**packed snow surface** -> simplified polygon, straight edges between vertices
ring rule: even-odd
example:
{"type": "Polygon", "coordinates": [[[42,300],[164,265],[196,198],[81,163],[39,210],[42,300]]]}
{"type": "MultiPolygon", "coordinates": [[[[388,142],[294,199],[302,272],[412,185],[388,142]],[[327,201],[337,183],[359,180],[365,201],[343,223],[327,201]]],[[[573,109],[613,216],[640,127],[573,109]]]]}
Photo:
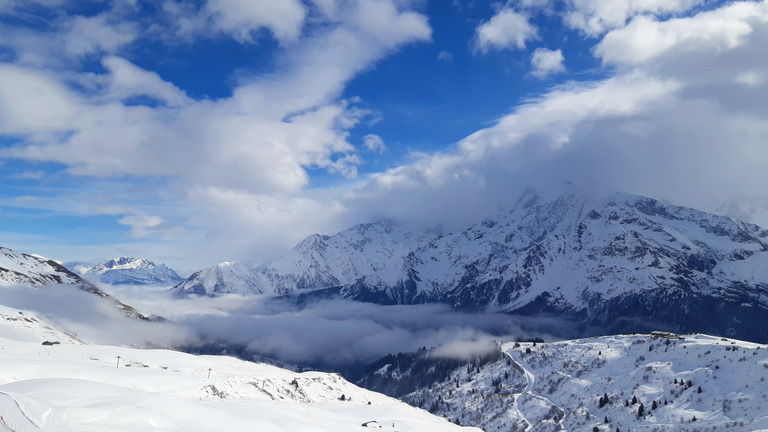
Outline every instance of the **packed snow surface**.
{"type": "Polygon", "coordinates": [[[317,372],[295,373],[272,366],[241,361],[230,357],[197,356],[166,350],[141,350],[110,346],[88,345],[54,328],[32,313],[0,306],[0,428],[17,432],[34,431],[245,431],[359,431],[364,423],[374,421],[385,431],[441,431],[478,430],[461,427],[395,400],[354,386],[337,375],[317,372]]]}

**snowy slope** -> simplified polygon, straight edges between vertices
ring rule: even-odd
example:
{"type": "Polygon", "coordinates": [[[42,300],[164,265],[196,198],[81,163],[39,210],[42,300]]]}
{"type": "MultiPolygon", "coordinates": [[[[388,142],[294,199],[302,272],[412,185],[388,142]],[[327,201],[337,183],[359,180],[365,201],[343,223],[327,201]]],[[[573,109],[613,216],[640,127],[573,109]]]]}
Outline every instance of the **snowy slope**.
{"type": "MultiPolygon", "coordinates": [[[[715,430],[750,431],[768,428],[768,413],[765,409],[768,395],[768,346],[703,335],[686,335],[684,340],[653,337],[646,335],[605,337],[552,343],[509,343],[502,346],[509,358],[477,367],[459,368],[445,381],[411,393],[403,398],[438,414],[491,431],[553,431],[557,430],[588,431],[596,427],[602,431],[674,431],[715,430]],[[639,416],[640,404],[643,404],[643,415],[639,416]]],[[[392,365],[381,373],[396,379],[411,372],[392,365]]]]}
{"type": "Polygon", "coordinates": [[[37,287],[50,284],[81,284],[85,282],[80,278],[56,262],[39,256],[17,252],[6,248],[0,247],[0,286],[21,285],[27,285],[37,287]]]}
{"type": "Polygon", "coordinates": [[[230,430],[287,431],[359,431],[364,422],[377,421],[384,431],[442,431],[477,430],[460,427],[388,397],[356,387],[334,374],[311,372],[298,374],[267,365],[246,362],[227,357],[196,356],[167,350],[138,350],[111,346],[85,345],[47,326],[29,312],[0,307],[0,416],[7,429],[13,431],[82,431],[86,430],[117,431],[213,431],[230,430]],[[42,339],[61,343],[51,346],[40,345],[42,339]]]}
{"type": "Polygon", "coordinates": [[[270,284],[264,276],[241,264],[232,262],[222,262],[213,267],[195,273],[185,280],[172,288],[173,295],[178,298],[194,295],[213,297],[226,294],[236,294],[243,295],[260,294],[271,291],[270,284]]]}
{"type": "Polygon", "coordinates": [[[175,271],[162,264],[158,265],[151,261],[141,258],[121,257],[92,266],[82,263],[66,263],[67,268],[87,279],[92,279],[102,283],[117,285],[125,284],[134,285],[152,285],[159,284],[174,285],[184,280],[175,271]]]}
{"type": "Polygon", "coordinates": [[[92,284],[84,280],[57,262],[40,256],[16,252],[10,249],[0,247],[0,287],[21,287],[55,289],[55,286],[67,285],[74,286],[81,290],[98,296],[109,302],[127,316],[143,320],[156,319],[158,317],[148,317],[138,312],[132,307],[121,302],[110,296],[92,284]]]}

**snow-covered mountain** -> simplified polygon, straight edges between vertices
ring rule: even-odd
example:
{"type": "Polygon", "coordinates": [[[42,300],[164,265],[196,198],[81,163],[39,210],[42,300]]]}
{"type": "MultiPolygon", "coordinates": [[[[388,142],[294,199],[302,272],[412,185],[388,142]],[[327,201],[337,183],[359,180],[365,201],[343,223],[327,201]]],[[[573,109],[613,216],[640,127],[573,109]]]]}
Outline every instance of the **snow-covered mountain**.
{"type": "Polygon", "coordinates": [[[216,296],[222,294],[254,294],[267,293],[282,296],[288,296],[311,290],[348,285],[363,277],[375,277],[389,283],[396,283],[403,270],[405,259],[410,252],[438,235],[436,230],[409,231],[403,226],[388,220],[379,220],[372,223],[356,225],[333,236],[315,234],[305,239],[283,257],[271,263],[259,272],[240,264],[224,262],[194,274],[172,289],[176,298],[191,295],[216,296]]]}
{"type": "Polygon", "coordinates": [[[288,253],[265,268],[262,273],[269,279],[276,293],[283,295],[290,294],[298,290],[343,286],[365,277],[375,278],[384,284],[393,285],[398,282],[402,274],[408,270],[406,266],[408,254],[439,235],[438,230],[411,231],[404,226],[384,219],[370,223],[358,224],[333,236],[313,235],[308,237],[288,253]]]}
{"type": "Polygon", "coordinates": [[[243,295],[260,294],[272,289],[263,275],[242,264],[231,262],[222,262],[213,267],[196,272],[179,284],[172,288],[173,297],[181,298],[192,295],[213,297],[226,294],[238,294],[243,295]]]}
{"type": "Polygon", "coordinates": [[[700,331],[758,341],[768,340],[768,331],[763,324],[768,318],[768,232],[752,224],[625,193],[596,197],[572,190],[548,202],[532,191],[526,192],[511,209],[455,232],[441,235],[426,231],[410,235],[402,226],[384,221],[356,226],[332,236],[311,235],[285,256],[264,268],[257,291],[293,295],[309,290],[330,289],[346,298],[383,304],[446,303],[460,309],[490,308],[516,314],[550,314],[564,317],[597,334],[666,328],[672,331],[700,331]]]}
{"type": "Polygon", "coordinates": [[[98,296],[110,302],[127,316],[144,320],[155,319],[141,314],[132,307],[121,302],[110,296],[92,284],[83,279],[56,261],[36,255],[27,254],[0,247],[0,290],[4,286],[22,286],[36,288],[58,285],[68,285],[98,296]]]}
{"type": "Polygon", "coordinates": [[[355,431],[367,429],[364,425],[390,431],[479,431],[473,428],[464,428],[393,399],[352,385],[336,374],[314,372],[296,373],[268,365],[248,362],[221,356],[197,356],[166,350],[140,350],[114,346],[86,345],[49,325],[32,313],[0,306],[0,413],[0,428],[12,431],[188,431],[255,430],[269,432],[302,431],[355,431]]]}
{"type": "MultiPolygon", "coordinates": [[[[470,424],[487,430],[522,431],[628,431],[680,431],[709,430],[754,431],[768,428],[765,383],[768,367],[768,346],[704,335],[671,336],[626,335],[547,343],[506,343],[500,349],[506,355],[493,362],[471,362],[456,368],[442,380],[425,385],[400,398],[463,424],[470,424]]],[[[432,352],[425,352],[412,356],[390,356],[375,364],[362,382],[376,383],[369,388],[396,389],[400,383],[414,380],[435,369],[436,363],[428,360],[432,352]]]]}
{"type": "Polygon", "coordinates": [[[184,280],[173,270],[162,264],[158,265],[148,259],[121,257],[95,265],[90,265],[83,263],[64,263],[69,269],[87,279],[92,279],[99,282],[114,285],[157,285],[161,284],[174,285],[184,280]]]}

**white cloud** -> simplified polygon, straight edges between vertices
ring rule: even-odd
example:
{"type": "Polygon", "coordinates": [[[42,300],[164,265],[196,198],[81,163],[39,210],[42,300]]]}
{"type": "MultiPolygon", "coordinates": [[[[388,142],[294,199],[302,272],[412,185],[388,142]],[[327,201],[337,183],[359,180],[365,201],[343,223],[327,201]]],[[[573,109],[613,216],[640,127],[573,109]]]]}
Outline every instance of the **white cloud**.
{"type": "Polygon", "coordinates": [[[438,54],[437,59],[443,61],[447,61],[449,62],[453,60],[453,54],[447,51],[440,51],[438,54]]]}
{"type": "Polygon", "coordinates": [[[306,15],[306,9],[300,0],[283,0],[279,1],[267,0],[208,0],[205,7],[205,11],[211,18],[218,29],[231,35],[240,41],[249,42],[253,40],[253,33],[263,27],[269,29],[276,39],[282,42],[293,42],[299,38],[306,15]]]}
{"type": "Polygon", "coordinates": [[[183,228],[170,226],[164,219],[158,216],[148,215],[142,213],[126,215],[118,220],[119,224],[130,226],[130,231],[129,236],[132,238],[141,238],[156,234],[161,234],[167,239],[177,237],[183,232],[183,228]]]}
{"type": "Polygon", "coordinates": [[[545,78],[550,75],[563,72],[565,71],[564,60],[561,50],[551,50],[544,48],[537,48],[532,55],[531,60],[531,64],[533,68],[532,75],[538,78],[545,78]]]}
{"type": "Polygon", "coordinates": [[[571,27],[582,31],[589,36],[595,37],[614,29],[621,28],[632,18],[638,15],[650,15],[661,16],[685,12],[703,3],[704,0],[573,0],[566,0],[568,11],[564,19],[565,23],[571,27]]]}
{"type": "MultiPolygon", "coordinates": [[[[52,19],[46,30],[33,30],[29,28],[10,25],[0,26],[0,47],[4,47],[13,53],[15,64],[63,70],[86,59],[104,54],[115,54],[139,38],[139,25],[135,22],[123,20],[118,3],[114,3],[113,8],[93,16],[69,16],[61,13],[52,19]]],[[[53,3],[40,2],[46,6],[53,6],[53,3]]]]}
{"type": "Polygon", "coordinates": [[[386,149],[383,139],[379,136],[374,134],[369,134],[364,137],[364,144],[366,148],[370,151],[374,152],[383,153],[386,149]]]}
{"type": "Polygon", "coordinates": [[[492,49],[524,49],[527,41],[539,38],[537,28],[530,23],[527,17],[508,8],[502,8],[488,21],[483,23],[476,28],[475,33],[475,48],[481,52],[485,53],[492,49]]]}
{"type": "Polygon", "coordinates": [[[664,21],[647,17],[636,17],[628,26],[609,33],[593,52],[606,63],[619,66],[608,78],[590,83],[563,84],[515,108],[492,126],[476,132],[449,149],[432,154],[415,155],[412,162],[373,176],[371,183],[353,192],[354,199],[393,217],[411,217],[455,223],[469,223],[496,211],[500,202],[509,205],[521,188],[527,186],[562,188],[564,180],[579,180],[590,175],[607,188],[643,194],[709,210],[738,194],[749,193],[764,196],[763,185],[768,183],[768,175],[763,168],[768,162],[768,151],[763,143],[768,129],[768,110],[763,102],[768,95],[768,84],[761,78],[768,75],[768,57],[761,55],[768,41],[767,2],[736,2],[686,18],[672,18],[664,21]]]}
{"type": "Polygon", "coordinates": [[[5,63],[0,63],[0,132],[7,134],[29,135],[34,140],[41,140],[45,137],[55,133],[67,133],[75,122],[79,105],[79,98],[65,86],[53,79],[46,73],[38,70],[21,67],[5,63]]]}
{"type": "Polygon", "coordinates": [[[441,358],[458,359],[469,361],[481,356],[491,354],[501,348],[493,341],[488,339],[482,339],[480,340],[455,340],[439,347],[430,353],[431,357],[441,358]]]}
{"type": "Polygon", "coordinates": [[[80,56],[101,52],[114,53],[124,46],[130,43],[138,37],[138,28],[137,24],[123,22],[110,24],[108,14],[101,14],[93,17],[78,16],[66,22],[62,33],[64,52],[69,55],[80,56]]]}
{"type": "MultiPolygon", "coordinates": [[[[309,35],[279,33],[286,43],[278,52],[277,68],[267,74],[241,79],[229,98],[193,100],[171,82],[116,55],[102,56],[105,74],[77,74],[70,63],[47,63],[0,64],[0,133],[20,137],[19,143],[0,149],[0,157],[65,164],[65,173],[81,178],[150,178],[158,189],[140,192],[141,197],[162,196],[164,203],[155,206],[122,204],[123,195],[112,196],[97,183],[89,191],[101,201],[78,197],[53,197],[33,204],[57,211],[112,215],[129,228],[128,235],[137,238],[177,237],[183,225],[186,244],[200,243],[188,249],[187,262],[227,259],[270,259],[310,232],[336,228],[341,207],[335,199],[306,197],[310,168],[353,178],[362,159],[349,141],[349,130],[368,114],[353,102],[339,99],[347,81],[404,44],[430,40],[431,30],[426,18],[395,1],[361,0],[346,3],[330,21],[325,21],[309,35]],[[325,215],[307,222],[306,214],[325,215]]],[[[43,40],[48,33],[30,33],[30,37],[43,40]]],[[[47,51],[41,46],[35,54],[47,59],[47,51]]],[[[78,52],[95,52],[85,44],[78,52]]]]}
{"type": "Polygon", "coordinates": [[[636,18],[625,27],[608,33],[595,48],[595,55],[601,58],[607,64],[637,66],[648,62],[663,55],[696,51],[714,53],[732,49],[744,43],[746,39],[753,31],[755,26],[768,21],[768,7],[767,3],[739,2],[713,11],[701,13],[691,17],[658,21],[652,18],[642,16],[636,18]]]}
{"type": "Polygon", "coordinates": [[[41,170],[36,171],[26,171],[11,176],[11,178],[18,179],[40,180],[45,176],[45,172],[41,170]]]}
{"type": "MultiPolygon", "coordinates": [[[[761,191],[768,182],[765,142],[768,126],[768,58],[762,54],[768,43],[766,2],[738,2],[685,18],[665,18],[664,13],[680,13],[695,2],[672,2],[669,7],[623,3],[615,21],[595,3],[596,24],[583,23],[584,31],[608,32],[592,53],[612,68],[604,80],[561,84],[519,105],[492,125],[437,153],[415,153],[400,166],[330,188],[314,187],[307,170],[320,169],[354,178],[361,158],[349,141],[349,130],[368,113],[339,98],[349,80],[404,44],[431,39],[427,18],[406,9],[400,1],[362,0],[343,4],[324,0],[320,26],[310,34],[285,35],[273,73],[241,80],[228,98],[195,101],[160,76],[114,55],[103,58],[107,72],[97,76],[76,75],[93,86],[87,94],[70,88],[74,72],[53,73],[48,63],[0,64],[0,133],[24,137],[24,142],[3,151],[1,156],[64,163],[69,173],[86,177],[149,177],[165,204],[108,208],[126,197],[113,197],[98,185],[88,192],[102,192],[77,211],[83,214],[110,214],[128,224],[133,235],[164,236],[162,228],[184,225],[184,261],[272,259],[311,232],[331,233],[377,214],[451,224],[473,222],[514,201],[517,190],[532,184],[540,187],[590,175],[612,188],[659,197],[698,207],[715,197],[761,191]],[[164,103],[129,106],[123,101],[145,95],[164,103]]],[[[481,50],[521,48],[538,33],[521,14],[529,30],[485,34],[481,47],[480,28],[505,27],[494,22],[507,8],[477,29],[476,48],[481,50]]],[[[532,56],[533,71],[553,73],[563,61],[539,55],[538,67],[532,56]]],[[[65,207],[81,200],[63,196],[26,205],[65,207]]],[[[46,51],[31,42],[29,55],[47,60],[46,51]]],[[[174,254],[167,244],[155,245],[156,256],[174,254]]],[[[122,244],[128,254],[140,253],[136,245],[122,244]]]]}
{"type": "Polygon", "coordinates": [[[102,65],[109,71],[108,80],[108,97],[118,101],[139,96],[147,96],[163,102],[170,106],[183,106],[192,102],[183,91],[179,89],[171,83],[163,80],[158,74],[144,70],[122,58],[114,56],[109,56],[102,59],[102,65]]]}
{"type": "Polygon", "coordinates": [[[756,86],[761,84],[765,82],[765,73],[758,71],[747,71],[738,73],[734,80],[737,82],[749,86],[756,86]]]}

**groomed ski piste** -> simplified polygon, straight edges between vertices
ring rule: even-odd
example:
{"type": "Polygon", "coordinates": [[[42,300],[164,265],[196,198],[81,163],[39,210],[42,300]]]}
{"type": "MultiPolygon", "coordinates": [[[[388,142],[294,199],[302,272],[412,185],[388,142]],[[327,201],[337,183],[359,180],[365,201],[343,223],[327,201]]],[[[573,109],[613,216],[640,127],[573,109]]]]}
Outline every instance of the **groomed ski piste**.
{"type": "Polygon", "coordinates": [[[391,398],[359,388],[335,374],[315,372],[296,373],[265,364],[247,362],[224,356],[198,356],[167,350],[149,350],[87,344],[54,328],[33,313],[0,306],[0,429],[16,432],[49,431],[229,431],[357,431],[375,428],[384,431],[480,431],[474,428],[464,428],[391,398]]]}

